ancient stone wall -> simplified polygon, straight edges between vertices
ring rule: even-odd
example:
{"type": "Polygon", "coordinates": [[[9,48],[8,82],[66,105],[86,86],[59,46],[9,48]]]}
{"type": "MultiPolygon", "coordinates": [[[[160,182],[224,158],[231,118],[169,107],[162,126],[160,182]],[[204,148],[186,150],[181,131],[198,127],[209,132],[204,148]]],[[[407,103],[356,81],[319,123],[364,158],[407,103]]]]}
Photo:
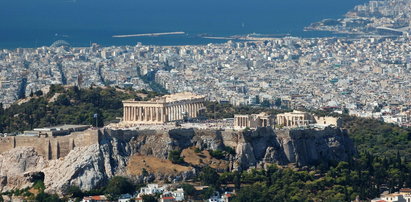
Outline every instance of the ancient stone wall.
{"type": "Polygon", "coordinates": [[[17,147],[34,147],[36,151],[47,159],[57,159],[65,156],[72,150],[76,147],[82,147],[87,146],[98,143],[100,134],[97,130],[86,130],[88,131],[75,132],[65,136],[51,136],[47,137],[43,136],[39,137],[19,136],[0,137],[0,154],[1,154],[10,150],[17,147]]]}

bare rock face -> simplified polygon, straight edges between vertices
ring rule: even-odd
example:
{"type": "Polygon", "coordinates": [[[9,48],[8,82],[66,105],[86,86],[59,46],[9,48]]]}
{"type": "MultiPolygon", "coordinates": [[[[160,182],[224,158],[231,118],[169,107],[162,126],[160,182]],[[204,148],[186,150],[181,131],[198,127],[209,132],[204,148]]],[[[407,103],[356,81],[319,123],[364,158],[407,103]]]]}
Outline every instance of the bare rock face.
{"type": "MultiPolygon", "coordinates": [[[[249,164],[253,165],[257,160],[257,163],[274,163],[284,165],[291,163],[295,164],[300,167],[304,166],[313,165],[320,163],[327,163],[331,161],[347,161],[351,156],[355,154],[355,150],[352,142],[345,131],[337,128],[327,128],[324,130],[311,130],[307,129],[303,130],[280,130],[272,131],[269,129],[259,129],[255,131],[246,133],[244,135],[245,143],[239,143],[238,145],[248,144],[252,145],[252,149],[246,148],[239,152],[237,152],[237,158],[241,163],[238,169],[247,169],[246,165],[249,164]],[[253,152],[255,159],[247,160],[246,156],[251,156],[253,152]]],[[[237,150],[240,150],[237,146],[237,150]]]]}
{"type": "Polygon", "coordinates": [[[48,192],[53,192],[58,193],[69,187],[70,185],[74,185],[79,187],[84,190],[89,190],[97,186],[103,180],[107,179],[107,175],[104,160],[104,155],[100,151],[99,145],[93,145],[88,147],[83,147],[77,148],[71,151],[68,156],[63,159],[54,160],[49,162],[49,166],[43,170],[45,177],[44,182],[48,192]]]}
{"type": "MultiPolygon", "coordinates": [[[[209,149],[213,150],[222,149],[226,146],[236,149],[236,155],[230,157],[230,163],[234,169],[241,170],[267,163],[275,163],[285,165],[292,162],[298,166],[303,166],[315,164],[321,161],[335,161],[348,160],[355,152],[353,145],[345,131],[338,129],[329,129],[317,131],[313,130],[274,130],[270,128],[260,128],[254,131],[245,132],[239,131],[200,130],[192,129],[178,129],[167,131],[139,131],[107,130],[101,131],[98,143],[85,147],[77,147],[66,156],[57,160],[47,161],[36,152],[34,148],[16,148],[0,155],[0,192],[18,188],[20,189],[31,185],[35,181],[43,178],[48,192],[62,194],[70,186],[77,186],[83,190],[88,190],[102,186],[112,177],[116,175],[127,175],[127,165],[131,156],[136,154],[148,156],[154,156],[161,159],[167,159],[170,150],[180,150],[195,146],[201,149],[209,149]]],[[[193,170],[176,176],[164,176],[152,174],[148,176],[132,176],[137,181],[148,181],[157,179],[166,179],[170,181],[176,181],[192,179],[197,171],[193,170]]]]}
{"type": "Polygon", "coordinates": [[[333,128],[327,128],[324,130],[301,130],[279,131],[277,133],[277,139],[283,149],[288,162],[297,164],[299,166],[305,166],[321,163],[327,163],[331,161],[347,161],[351,156],[355,154],[353,143],[344,130],[333,128]]]}
{"type": "Polygon", "coordinates": [[[9,151],[0,155],[0,192],[8,191],[14,189],[19,188],[19,189],[28,187],[32,185],[34,181],[38,178],[42,178],[42,175],[37,172],[46,166],[46,162],[43,157],[38,155],[34,148],[28,147],[23,147],[19,148],[16,148],[9,151]]]}
{"type": "Polygon", "coordinates": [[[245,143],[239,143],[236,149],[237,159],[235,166],[236,169],[241,168],[248,168],[248,167],[256,165],[257,161],[255,157],[254,150],[251,144],[249,143],[243,142],[245,143]]]}

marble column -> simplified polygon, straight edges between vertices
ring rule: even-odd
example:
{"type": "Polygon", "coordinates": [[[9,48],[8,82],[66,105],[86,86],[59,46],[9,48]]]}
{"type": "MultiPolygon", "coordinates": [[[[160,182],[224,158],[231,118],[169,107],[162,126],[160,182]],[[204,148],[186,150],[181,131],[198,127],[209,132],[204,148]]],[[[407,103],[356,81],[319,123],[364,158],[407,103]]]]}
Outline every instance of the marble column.
{"type": "Polygon", "coordinates": [[[139,121],[139,107],[135,107],[136,113],[135,117],[136,121],[139,121]]]}
{"type": "Polygon", "coordinates": [[[138,107],[134,107],[135,110],[134,110],[136,113],[134,116],[135,121],[138,121],[138,107]]]}
{"type": "Polygon", "coordinates": [[[126,121],[126,107],[123,107],[123,121],[126,121]]]}
{"type": "Polygon", "coordinates": [[[170,121],[171,120],[170,115],[170,107],[166,107],[165,111],[167,119],[166,121],[170,121]]]}
{"type": "Polygon", "coordinates": [[[125,107],[124,111],[125,115],[124,113],[125,118],[125,121],[128,121],[128,107],[125,107]]]}
{"type": "Polygon", "coordinates": [[[141,109],[140,107],[137,107],[136,112],[137,112],[136,119],[137,121],[141,121],[140,116],[141,118],[141,112],[142,114],[141,109]]]}
{"type": "Polygon", "coordinates": [[[130,121],[133,121],[133,107],[130,107],[130,121]]]}
{"type": "Polygon", "coordinates": [[[177,105],[177,111],[176,116],[177,114],[177,120],[180,120],[180,112],[181,110],[180,105],[177,105]]]}
{"type": "Polygon", "coordinates": [[[195,117],[194,110],[194,105],[192,102],[190,105],[190,115],[191,117],[195,117]]]}
{"type": "Polygon", "coordinates": [[[156,117],[157,115],[156,111],[156,107],[152,107],[153,114],[152,115],[152,122],[156,122],[157,121],[157,117],[156,117]]]}
{"type": "Polygon", "coordinates": [[[127,107],[127,121],[131,121],[131,112],[130,107],[127,107]]]}
{"type": "Polygon", "coordinates": [[[193,114],[194,112],[193,117],[197,117],[198,116],[197,105],[195,102],[193,105],[193,114]]]}
{"type": "Polygon", "coordinates": [[[180,118],[180,107],[178,104],[176,107],[176,120],[179,120],[180,118]]]}
{"type": "Polygon", "coordinates": [[[187,111],[188,117],[192,117],[191,111],[192,113],[191,108],[191,103],[190,103],[185,105],[187,105],[187,111]]]}
{"type": "Polygon", "coordinates": [[[143,113],[144,117],[143,115],[143,121],[146,122],[147,120],[147,107],[143,107],[144,115],[143,113]]]}
{"type": "Polygon", "coordinates": [[[129,118],[130,116],[130,121],[131,121],[135,120],[133,118],[133,107],[130,107],[129,110],[130,112],[129,116],[130,114],[129,118]]]}
{"type": "Polygon", "coordinates": [[[174,106],[171,106],[170,109],[170,117],[171,117],[170,121],[174,121],[175,119],[175,113],[174,115],[175,111],[174,106]]]}
{"type": "Polygon", "coordinates": [[[149,121],[150,122],[154,121],[153,120],[153,113],[154,115],[153,111],[153,107],[149,107],[150,112],[149,121]]]}
{"type": "Polygon", "coordinates": [[[138,121],[140,121],[141,123],[142,119],[142,113],[143,115],[142,107],[138,107],[138,121]]]}
{"type": "Polygon", "coordinates": [[[149,107],[150,112],[149,121],[149,122],[153,122],[153,118],[154,112],[153,107],[149,107]]]}
{"type": "Polygon", "coordinates": [[[164,107],[160,107],[159,110],[160,120],[158,121],[162,122],[165,122],[164,112],[165,108],[164,107]]]}
{"type": "Polygon", "coordinates": [[[158,122],[163,122],[163,117],[162,114],[163,116],[162,112],[163,108],[161,107],[157,108],[158,110],[158,122]]]}
{"type": "Polygon", "coordinates": [[[160,122],[160,118],[159,114],[160,110],[159,107],[155,107],[155,113],[156,111],[155,115],[156,113],[156,119],[155,117],[156,121],[156,122],[160,122]]]}
{"type": "Polygon", "coordinates": [[[136,121],[136,115],[137,115],[136,111],[136,107],[133,107],[133,121],[136,121]]]}
{"type": "Polygon", "coordinates": [[[175,119],[175,106],[171,106],[170,108],[171,112],[170,113],[171,117],[171,121],[174,121],[175,119]]]}
{"type": "Polygon", "coordinates": [[[183,107],[184,106],[180,105],[178,107],[178,116],[179,118],[177,119],[181,120],[182,118],[183,107]]]}

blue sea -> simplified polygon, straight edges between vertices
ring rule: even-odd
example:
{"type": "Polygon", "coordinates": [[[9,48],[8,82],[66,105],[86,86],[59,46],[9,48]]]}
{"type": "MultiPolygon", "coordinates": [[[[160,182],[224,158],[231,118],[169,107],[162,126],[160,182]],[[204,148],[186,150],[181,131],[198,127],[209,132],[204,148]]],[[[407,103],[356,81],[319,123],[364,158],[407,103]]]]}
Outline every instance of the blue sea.
{"type": "Polygon", "coordinates": [[[222,40],[205,39],[199,36],[227,36],[254,33],[278,35],[288,34],[300,37],[317,37],[329,35],[331,33],[315,32],[304,32],[303,28],[311,23],[327,18],[339,18],[356,5],[364,4],[367,0],[213,0],[0,0],[0,48],[35,47],[51,45],[55,40],[64,40],[75,46],[88,46],[92,43],[97,43],[105,46],[120,45],[134,45],[138,42],[148,45],[187,45],[226,42],[222,40]],[[185,35],[173,35],[153,37],[113,38],[112,35],[142,34],[159,32],[185,32],[185,35]]]}

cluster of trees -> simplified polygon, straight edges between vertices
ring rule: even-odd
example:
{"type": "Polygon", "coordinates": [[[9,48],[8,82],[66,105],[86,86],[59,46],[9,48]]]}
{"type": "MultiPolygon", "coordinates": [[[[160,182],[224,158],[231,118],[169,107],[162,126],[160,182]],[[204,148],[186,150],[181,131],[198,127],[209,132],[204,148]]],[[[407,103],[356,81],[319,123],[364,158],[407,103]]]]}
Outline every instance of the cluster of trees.
{"type": "Polygon", "coordinates": [[[137,92],[121,90],[109,87],[104,88],[96,87],[92,87],[85,89],[80,89],[76,86],[72,87],[64,87],[60,85],[52,85],[49,92],[44,95],[38,92],[27,102],[20,105],[16,104],[5,110],[0,106],[0,133],[20,132],[25,130],[29,130],[38,127],[44,127],[62,124],[75,124],[96,125],[94,114],[97,114],[97,124],[101,126],[122,116],[122,101],[126,99],[133,99],[140,100],[149,99],[158,95],[154,92],[141,91],[137,92]],[[138,94],[146,94],[145,98],[139,97],[138,94]]]}
{"type": "Polygon", "coordinates": [[[218,150],[208,150],[209,154],[214,158],[219,159],[225,159],[230,155],[235,155],[236,153],[236,152],[233,148],[226,146],[221,150],[217,149],[218,150]]]}
{"type": "Polygon", "coordinates": [[[371,119],[367,119],[349,116],[342,116],[344,127],[348,130],[350,138],[352,138],[357,148],[360,152],[368,152],[381,157],[385,156],[394,157],[398,151],[402,156],[409,160],[411,159],[411,128],[404,128],[393,124],[385,123],[380,120],[371,119]]]}
{"type": "Polygon", "coordinates": [[[4,196],[9,196],[10,198],[13,196],[19,196],[24,198],[28,200],[28,201],[49,202],[62,202],[65,200],[60,199],[58,195],[54,194],[50,194],[43,192],[45,191],[45,187],[43,181],[44,180],[37,180],[32,187],[28,187],[20,190],[18,189],[0,193],[0,202],[4,201],[3,200],[2,194],[4,196]],[[33,194],[35,193],[30,190],[36,190],[38,194],[33,194]]]}
{"type": "Polygon", "coordinates": [[[122,194],[133,194],[143,186],[143,185],[138,184],[134,184],[127,178],[119,176],[115,176],[110,179],[106,185],[99,188],[93,189],[89,191],[84,192],[80,190],[81,189],[76,186],[72,186],[68,187],[65,191],[65,195],[68,197],[73,198],[80,200],[85,196],[101,195],[105,195],[109,200],[114,201],[118,199],[122,194]]]}
{"type": "Polygon", "coordinates": [[[351,201],[357,198],[364,200],[378,197],[381,192],[385,190],[392,192],[397,191],[402,188],[411,186],[411,163],[407,162],[397,153],[396,157],[390,158],[381,158],[368,153],[362,153],[359,157],[349,162],[340,162],[331,166],[327,166],[324,163],[302,171],[298,171],[288,168],[280,168],[274,165],[270,166],[266,169],[245,171],[241,172],[236,171],[219,174],[213,169],[208,167],[204,168],[199,175],[199,180],[202,184],[211,186],[211,190],[220,190],[227,184],[234,184],[237,191],[234,201],[244,202],[263,201],[351,201]]]}
{"type": "MultiPolygon", "coordinates": [[[[359,154],[348,162],[333,163],[325,162],[305,171],[297,171],[272,167],[267,170],[255,170],[248,172],[236,173],[223,173],[213,184],[217,185],[228,183],[234,183],[239,190],[235,201],[290,201],[313,200],[330,200],[345,201],[354,200],[357,196],[361,199],[369,199],[377,197],[384,191],[394,192],[403,187],[411,187],[411,143],[411,129],[385,123],[380,120],[359,118],[322,111],[314,111],[318,115],[340,116],[359,154]]],[[[281,113],[282,111],[259,107],[252,107],[248,106],[234,107],[229,104],[222,104],[210,102],[206,104],[208,118],[229,118],[238,113],[250,114],[264,111],[273,114],[281,113]]],[[[216,156],[221,156],[219,151],[212,153],[216,156]]]]}

